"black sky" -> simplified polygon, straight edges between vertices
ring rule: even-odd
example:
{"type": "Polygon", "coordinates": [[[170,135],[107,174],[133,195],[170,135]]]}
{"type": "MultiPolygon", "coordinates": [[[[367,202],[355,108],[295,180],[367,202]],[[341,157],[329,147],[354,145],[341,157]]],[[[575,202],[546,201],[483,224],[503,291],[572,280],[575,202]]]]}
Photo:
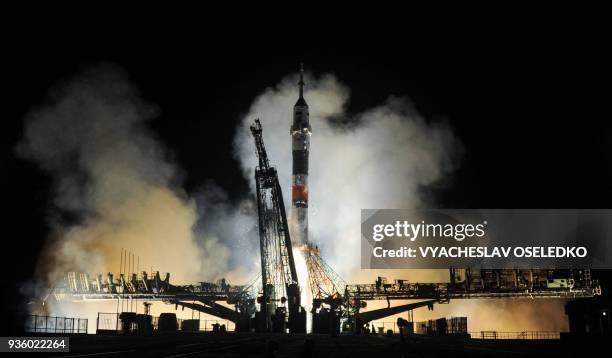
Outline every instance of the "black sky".
{"type": "MultiPolygon", "coordinates": [[[[441,206],[459,208],[608,208],[612,193],[612,125],[608,114],[602,110],[609,91],[608,74],[603,27],[595,21],[583,25],[562,19],[524,18],[478,20],[457,19],[450,23],[440,18],[420,26],[406,26],[400,22],[385,26],[364,26],[360,21],[325,29],[310,25],[308,31],[289,30],[269,24],[261,32],[254,26],[239,27],[239,22],[197,29],[188,33],[154,32],[141,29],[126,31],[91,31],[76,29],[56,33],[47,29],[6,37],[3,48],[0,83],[6,100],[0,108],[6,157],[2,165],[8,184],[5,188],[12,217],[4,240],[8,266],[16,268],[3,289],[13,293],[18,283],[30,278],[47,231],[45,216],[49,201],[50,180],[36,166],[15,157],[13,148],[22,134],[24,115],[31,106],[40,103],[50,85],[100,61],[114,62],[125,68],[146,99],[158,105],[162,115],[151,123],[155,134],[173,153],[185,173],[186,190],[196,190],[204,181],[213,179],[236,200],[246,195],[248,186],[232,156],[232,141],[237,121],[248,109],[255,96],[298,68],[299,61],[316,74],[332,72],[351,89],[350,113],[379,104],[390,95],[409,97],[428,120],[447,120],[465,148],[459,170],[433,193],[441,206]]],[[[8,308],[16,308],[17,297],[8,308]]]]}

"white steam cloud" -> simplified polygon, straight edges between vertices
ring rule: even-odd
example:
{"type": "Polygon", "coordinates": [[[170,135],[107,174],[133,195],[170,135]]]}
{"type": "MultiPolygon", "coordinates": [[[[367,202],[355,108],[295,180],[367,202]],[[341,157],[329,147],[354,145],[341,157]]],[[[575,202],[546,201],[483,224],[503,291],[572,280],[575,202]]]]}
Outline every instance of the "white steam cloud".
{"type": "Polygon", "coordinates": [[[180,185],[180,173],[170,154],[148,129],[147,123],[158,114],[157,108],[143,99],[128,79],[126,72],[115,66],[104,63],[52,88],[43,104],[31,110],[25,119],[25,135],[17,148],[18,154],[39,164],[53,178],[53,204],[48,220],[52,230],[38,268],[38,278],[44,285],[54,285],[69,271],[93,273],[119,272],[121,247],[131,251],[140,257],[141,270],[155,269],[172,273],[172,282],[189,282],[217,278],[228,270],[227,264],[228,250],[219,237],[206,237],[198,233],[199,218],[196,201],[188,196],[180,185]]]}

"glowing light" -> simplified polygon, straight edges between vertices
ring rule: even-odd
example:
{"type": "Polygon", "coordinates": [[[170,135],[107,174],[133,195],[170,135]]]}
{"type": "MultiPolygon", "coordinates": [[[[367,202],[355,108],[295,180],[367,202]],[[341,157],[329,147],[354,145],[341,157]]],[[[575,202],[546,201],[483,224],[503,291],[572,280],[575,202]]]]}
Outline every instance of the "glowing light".
{"type": "Polygon", "coordinates": [[[299,248],[294,248],[293,250],[296,269],[300,286],[301,294],[301,303],[304,308],[307,312],[306,316],[307,318],[307,326],[306,328],[307,332],[311,332],[312,324],[312,316],[311,312],[312,306],[312,294],[309,287],[309,278],[304,251],[299,248]]]}

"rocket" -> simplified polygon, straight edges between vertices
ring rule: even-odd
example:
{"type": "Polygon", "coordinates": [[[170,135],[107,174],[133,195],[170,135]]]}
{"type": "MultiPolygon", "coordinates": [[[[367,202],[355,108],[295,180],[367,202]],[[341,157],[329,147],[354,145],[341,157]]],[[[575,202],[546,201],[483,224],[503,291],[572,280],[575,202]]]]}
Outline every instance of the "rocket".
{"type": "Polygon", "coordinates": [[[293,161],[292,180],[292,189],[291,234],[293,238],[293,242],[299,245],[304,245],[308,243],[308,166],[310,145],[311,127],[309,121],[309,108],[303,96],[303,89],[305,84],[303,78],[303,64],[300,68],[299,87],[299,97],[294,106],[293,115],[293,122],[290,129],[290,134],[292,138],[292,157],[293,161]]]}

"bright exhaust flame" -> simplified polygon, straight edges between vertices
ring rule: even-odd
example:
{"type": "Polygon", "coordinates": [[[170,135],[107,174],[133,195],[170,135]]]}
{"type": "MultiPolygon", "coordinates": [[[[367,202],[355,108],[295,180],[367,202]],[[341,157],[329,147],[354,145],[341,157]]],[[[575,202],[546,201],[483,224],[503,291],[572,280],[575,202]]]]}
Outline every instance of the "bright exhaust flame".
{"type": "Polygon", "coordinates": [[[312,326],[312,316],[311,312],[312,308],[312,293],[310,289],[309,280],[309,275],[305,255],[305,250],[301,248],[294,248],[293,253],[297,274],[301,292],[301,304],[307,312],[306,316],[307,332],[311,332],[312,326]]]}

